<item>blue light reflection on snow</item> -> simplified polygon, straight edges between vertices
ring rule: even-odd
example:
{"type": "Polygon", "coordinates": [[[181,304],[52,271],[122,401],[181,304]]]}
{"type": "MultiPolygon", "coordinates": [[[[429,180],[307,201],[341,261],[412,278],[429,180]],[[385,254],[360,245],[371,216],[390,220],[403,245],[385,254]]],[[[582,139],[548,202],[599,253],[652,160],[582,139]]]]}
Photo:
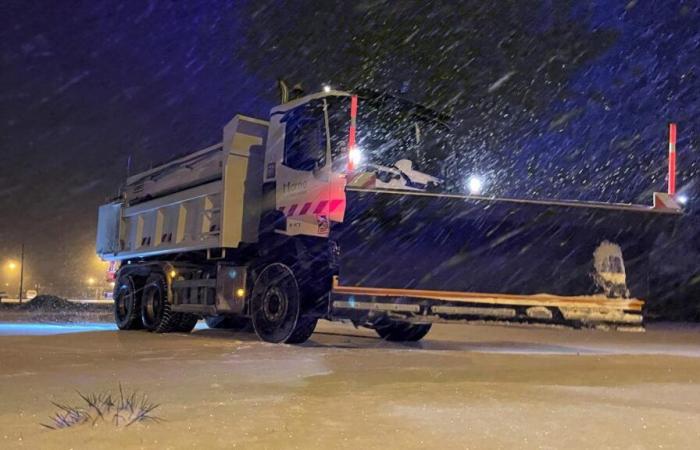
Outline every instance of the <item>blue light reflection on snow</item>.
{"type": "Polygon", "coordinates": [[[112,331],[117,329],[116,324],[103,323],[23,323],[0,323],[0,336],[7,336],[50,335],[76,333],[100,331],[112,331]]]}

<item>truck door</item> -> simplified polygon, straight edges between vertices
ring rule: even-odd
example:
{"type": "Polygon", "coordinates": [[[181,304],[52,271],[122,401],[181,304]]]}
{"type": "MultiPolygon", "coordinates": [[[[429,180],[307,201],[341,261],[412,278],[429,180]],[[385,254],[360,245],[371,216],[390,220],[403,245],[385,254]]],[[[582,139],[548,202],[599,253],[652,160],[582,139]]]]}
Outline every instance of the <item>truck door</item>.
{"type": "Polygon", "coordinates": [[[328,236],[329,220],[341,221],[345,194],[341,192],[331,196],[331,182],[332,176],[330,160],[330,146],[328,134],[327,104],[325,99],[316,99],[287,112],[281,121],[285,124],[284,151],[282,162],[277,166],[277,179],[276,202],[277,208],[287,216],[287,234],[303,234],[321,236],[328,236]]]}

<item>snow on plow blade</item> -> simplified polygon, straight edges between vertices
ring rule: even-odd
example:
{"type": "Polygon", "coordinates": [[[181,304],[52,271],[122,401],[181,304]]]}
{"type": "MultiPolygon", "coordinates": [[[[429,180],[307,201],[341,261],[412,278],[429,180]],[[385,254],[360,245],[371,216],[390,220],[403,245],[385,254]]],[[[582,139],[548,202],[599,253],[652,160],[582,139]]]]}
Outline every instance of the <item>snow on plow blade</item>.
{"type": "Polygon", "coordinates": [[[596,325],[642,324],[643,299],[649,295],[649,255],[658,235],[673,229],[678,214],[639,206],[573,202],[548,202],[348,188],[345,222],[330,233],[339,246],[338,275],[334,281],[333,309],[367,311],[370,316],[378,312],[402,315],[414,321],[489,319],[596,325]]]}

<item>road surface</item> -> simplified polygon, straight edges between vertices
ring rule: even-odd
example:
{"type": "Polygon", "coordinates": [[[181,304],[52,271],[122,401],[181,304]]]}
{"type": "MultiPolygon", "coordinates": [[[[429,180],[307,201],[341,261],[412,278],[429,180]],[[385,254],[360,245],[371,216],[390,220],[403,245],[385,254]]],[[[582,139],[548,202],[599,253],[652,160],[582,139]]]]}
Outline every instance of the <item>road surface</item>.
{"type": "Polygon", "coordinates": [[[108,324],[69,326],[0,323],[0,448],[119,448],[468,448],[697,448],[700,441],[700,327],[655,326],[645,333],[621,333],[583,330],[477,325],[436,325],[423,343],[406,345],[382,342],[370,331],[324,322],[304,346],[275,345],[258,342],[252,335],[198,327],[192,334],[157,335],[144,332],[117,332],[108,324]],[[55,431],[40,427],[56,409],[51,402],[80,404],[76,389],[86,393],[117,391],[119,382],[127,389],[137,389],[161,405],[155,412],[163,421],[116,429],[111,424],[86,425],[55,431]]]}

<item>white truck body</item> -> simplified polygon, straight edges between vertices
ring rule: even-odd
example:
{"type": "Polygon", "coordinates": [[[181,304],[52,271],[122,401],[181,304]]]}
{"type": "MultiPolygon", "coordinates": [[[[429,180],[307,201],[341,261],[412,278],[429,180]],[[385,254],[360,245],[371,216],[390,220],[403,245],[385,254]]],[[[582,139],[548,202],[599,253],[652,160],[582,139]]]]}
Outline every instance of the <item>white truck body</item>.
{"type": "Polygon", "coordinates": [[[368,159],[362,167],[354,168],[355,132],[358,95],[331,90],[292,100],[272,109],[269,122],[237,114],[224,128],[222,142],[127,178],[120,197],[98,208],[97,254],[105,260],[121,262],[114,293],[116,322],[120,329],[146,328],[157,332],[191,330],[198,317],[206,317],[210,324],[248,319],[262,339],[273,342],[303,342],[313,331],[317,318],[343,318],[375,329],[384,339],[417,340],[424,336],[433,321],[489,318],[554,321],[567,320],[640,325],[643,302],[628,290],[645,286],[646,253],[655,240],[656,229],[666,229],[679,211],[672,208],[557,201],[501,199],[427,190],[443,185],[443,179],[418,171],[403,152],[426,152],[440,144],[441,121],[418,105],[407,105],[387,96],[366,97],[365,133],[368,159]],[[390,115],[407,123],[386,123],[380,114],[385,106],[400,107],[390,115]],[[634,255],[632,272],[626,270],[625,252],[634,255]],[[609,250],[601,263],[601,246],[609,250]],[[375,119],[380,134],[371,134],[375,119]]]}
{"type": "Polygon", "coordinates": [[[127,207],[122,199],[99,207],[97,253],[105,260],[117,260],[215,248],[237,248],[244,242],[252,243],[257,241],[262,192],[263,164],[268,128],[268,122],[238,115],[224,129],[224,141],[128,178],[124,193],[129,202],[127,207]]]}

